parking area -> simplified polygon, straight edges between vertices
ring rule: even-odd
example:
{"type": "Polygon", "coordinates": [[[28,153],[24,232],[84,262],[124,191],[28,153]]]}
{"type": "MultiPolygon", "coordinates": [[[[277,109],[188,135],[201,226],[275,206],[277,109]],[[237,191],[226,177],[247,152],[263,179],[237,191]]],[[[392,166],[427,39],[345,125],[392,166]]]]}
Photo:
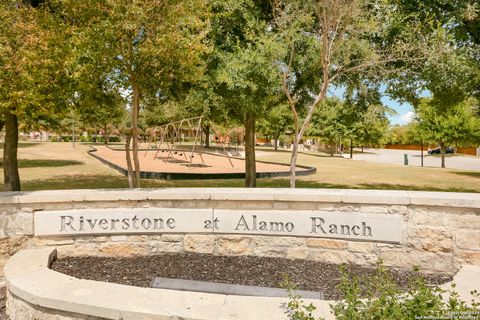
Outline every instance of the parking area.
{"type": "MultiPolygon", "coordinates": [[[[406,154],[408,158],[408,165],[413,166],[421,166],[421,151],[403,150],[379,149],[369,149],[365,148],[363,153],[356,149],[357,152],[353,154],[353,159],[363,161],[381,163],[404,165],[404,155],[406,154]]],[[[448,154],[446,157],[446,168],[466,170],[480,170],[480,157],[465,155],[453,154],[448,154]]],[[[424,152],[424,166],[429,167],[441,167],[441,155],[428,155],[426,149],[424,152]]],[[[345,158],[349,158],[349,154],[342,154],[345,158]]]]}

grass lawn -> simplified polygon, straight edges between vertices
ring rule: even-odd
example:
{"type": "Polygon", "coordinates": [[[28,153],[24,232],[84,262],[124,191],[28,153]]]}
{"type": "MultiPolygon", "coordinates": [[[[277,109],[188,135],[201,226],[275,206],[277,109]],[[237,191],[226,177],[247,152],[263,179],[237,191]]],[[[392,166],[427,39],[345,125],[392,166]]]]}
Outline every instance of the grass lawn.
{"type": "MultiPolygon", "coordinates": [[[[298,178],[297,187],[302,188],[349,188],[372,189],[391,189],[470,192],[480,192],[480,172],[449,169],[412,167],[355,161],[336,157],[332,158],[327,156],[300,154],[298,164],[317,167],[317,174],[298,178]]],[[[22,190],[70,189],[91,188],[126,188],[128,184],[127,179],[114,170],[109,168],[87,154],[88,145],[78,144],[74,150],[71,143],[49,143],[21,144],[19,150],[19,160],[22,190]]],[[[243,180],[235,179],[233,180],[142,180],[142,187],[243,187],[243,180]]],[[[288,163],[291,155],[287,152],[276,152],[264,150],[258,150],[257,160],[263,160],[288,163]]],[[[288,178],[273,178],[269,179],[259,179],[257,183],[259,187],[288,187],[288,178]]]]}

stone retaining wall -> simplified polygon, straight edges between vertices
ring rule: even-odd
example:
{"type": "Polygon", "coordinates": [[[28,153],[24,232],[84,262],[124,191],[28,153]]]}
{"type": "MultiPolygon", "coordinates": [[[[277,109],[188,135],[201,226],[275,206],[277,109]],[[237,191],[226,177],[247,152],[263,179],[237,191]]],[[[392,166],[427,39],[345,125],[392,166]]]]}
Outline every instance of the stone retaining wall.
{"type": "Polygon", "coordinates": [[[37,246],[58,246],[59,255],[77,255],[128,256],[169,252],[194,252],[224,255],[251,255],[305,259],[335,263],[351,262],[362,265],[374,265],[380,258],[385,265],[400,268],[411,268],[416,265],[428,272],[446,272],[453,273],[463,264],[480,265],[480,195],[472,194],[420,192],[352,190],[260,189],[195,189],[84,190],[27,192],[23,193],[4,193],[0,195],[0,268],[9,257],[21,248],[37,246]],[[34,211],[42,210],[46,211],[76,209],[103,208],[140,208],[145,207],[174,208],[199,208],[265,210],[313,210],[317,212],[340,212],[401,215],[403,219],[403,239],[401,244],[351,241],[321,238],[251,235],[193,234],[176,234],[46,237],[34,237],[33,227],[34,211]]]}
{"type": "Polygon", "coordinates": [[[43,320],[50,319],[73,320],[103,320],[106,318],[94,317],[89,315],[85,315],[51,309],[38,306],[25,301],[16,296],[15,296],[8,292],[7,297],[7,309],[9,310],[9,314],[10,320],[42,319],[43,320]]]}

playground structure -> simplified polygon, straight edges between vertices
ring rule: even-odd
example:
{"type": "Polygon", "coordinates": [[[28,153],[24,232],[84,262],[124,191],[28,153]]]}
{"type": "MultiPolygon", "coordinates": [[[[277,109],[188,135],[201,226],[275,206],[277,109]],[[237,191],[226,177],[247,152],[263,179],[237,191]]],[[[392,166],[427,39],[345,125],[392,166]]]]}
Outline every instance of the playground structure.
{"type": "MultiPolygon", "coordinates": [[[[188,169],[192,166],[194,157],[197,156],[200,158],[202,165],[206,165],[203,153],[198,147],[201,146],[203,133],[203,129],[202,125],[208,124],[208,127],[214,131],[215,136],[220,136],[212,123],[205,121],[203,116],[188,118],[168,123],[164,125],[152,128],[146,130],[146,135],[150,137],[147,148],[144,153],[145,158],[151,150],[155,152],[153,159],[158,159],[160,154],[167,154],[162,159],[164,163],[171,161],[179,161],[175,156],[183,157],[188,164],[188,169]],[[191,149],[186,149],[182,147],[187,135],[187,140],[191,140],[191,149]]],[[[218,139],[223,151],[226,156],[231,167],[234,167],[230,154],[227,150],[223,139],[218,139]]]]}
{"type": "MultiPolygon", "coordinates": [[[[245,160],[232,154],[227,145],[232,139],[213,124],[202,117],[194,117],[172,122],[145,130],[145,135],[148,139],[144,147],[140,146],[139,152],[144,152],[140,159],[140,178],[157,179],[241,179],[245,177],[245,160]],[[215,141],[221,152],[215,152],[215,148],[205,150],[202,146],[204,135],[203,126],[208,127],[215,141]]],[[[97,146],[88,153],[105,164],[127,176],[127,167],[125,153],[125,149],[117,149],[107,146],[97,146]]],[[[256,161],[257,177],[276,177],[289,175],[289,165],[262,161],[256,161]]],[[[316,172],[315,168],[297,165],[296,175],[307,175],[316,172]]],[[[210,134],[206,134],[207,139],[210,134]]]]}

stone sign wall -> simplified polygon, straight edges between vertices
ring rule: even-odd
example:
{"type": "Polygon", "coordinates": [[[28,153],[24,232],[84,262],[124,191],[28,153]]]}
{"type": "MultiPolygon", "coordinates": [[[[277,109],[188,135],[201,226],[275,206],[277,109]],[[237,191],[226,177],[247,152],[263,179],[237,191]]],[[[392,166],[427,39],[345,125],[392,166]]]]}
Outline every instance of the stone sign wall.
{"type": "Polygon", "coordinates": [[[115,209],[92,209],[45,211],[34,212],[34,235],[38,237],[43,236],[115,235],[120,234],[166,234],[170,233],[185,234],[233,234],[287,236],[331,238],[375,242],[402,243],[402,216],[398,215],[334,212],[279,210],[234,210],[200,209],[156,208],[133,208],[127,209],[117,208],[115,209]]]}
{"type": "Polygon", "coordinates": [[[24,193],[5,193],[0,195],[0,268],[8,257],[21,248],[32,246],[57,246],[60,255],[79,255],[126,256],[167,252],[195,252],[219,255],[250,255],[304,259],[335,263],[353,263],[373,266],[381,259],[385,265],[403,268],[418,266],[428,272],[454,272],[463,264],[480,265],[480,195],[474,194],[353,190],[255,189],[147,189],[143,190],[94,190],[44,191],[24,193]]]}

